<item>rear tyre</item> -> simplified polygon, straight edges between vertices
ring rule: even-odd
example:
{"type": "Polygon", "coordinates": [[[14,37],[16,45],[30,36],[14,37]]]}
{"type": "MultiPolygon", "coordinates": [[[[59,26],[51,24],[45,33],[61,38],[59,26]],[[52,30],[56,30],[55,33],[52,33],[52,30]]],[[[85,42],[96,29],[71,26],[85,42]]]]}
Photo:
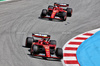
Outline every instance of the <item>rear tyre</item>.
{"type": "MultiPolygon", "coordinates": [[[[50,17],[51,15],[53,10],[53,6],[51,5],[49,5],[48,8],[48,13],[47,13],[50,17]]],[[[51,18],[51,20],[52,20],[52,19],[51,18]]]]}
{"type": "Polygon", "coordinates": [[[32,37],[28,37],[26,38],[26,42],[25,46],[30,48],[34,39],[32,37]]]}
{"type": "Polygon", "coordinates": [[[66,12],[62,12],[61,20],[62,19],[64,21],[66,21],[67,15],[67,13],[66,12]]]}
{"type": "Polygon", "coordinates": [[[70,17],[72,16],[72,10],[73,12],[72,8],[68,8],[66,9],[67,13],[67,16],[70,17]]]}
{"type": "Polygon", "coordinates": [[[57,2],[56,3],[55,1],[54,6],[56,6],[57,2]]]}
{"type": "Polygon", "coordinates": [[[47,13],[47,9],[43,9],[41,14],[41,18],[45,17],[47,13]]]}
{"type": "Polygon", "coordinates": [[[50,44],[55,45],[56,45],[56,41],[54,40],[50,40],[50,44]]]}
{"type": "Polygon", "coordinates": [[[62,60],[63,56],[63,50],[61,48],[57,48],[55,52],[56,56],[61,58],[62,60]]]}
{"type": "Polygon", "coordinates": [[[49,8],[52,9],[54,8],[52,7],[54,6],[50,5],[48,6],[48,10],[49,8]]]}

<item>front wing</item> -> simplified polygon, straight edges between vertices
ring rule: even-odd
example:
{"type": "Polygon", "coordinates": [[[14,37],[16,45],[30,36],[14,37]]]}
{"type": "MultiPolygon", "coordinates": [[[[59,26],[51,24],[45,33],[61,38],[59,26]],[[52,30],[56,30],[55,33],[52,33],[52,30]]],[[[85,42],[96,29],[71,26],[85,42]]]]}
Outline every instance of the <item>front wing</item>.
{"type": "Polygon", "coordinates": [[[50,16],[46,16],[42,18],[48,18],[60,20],[64,20],[58,17],[51,18],[50,16]]]}
{"type": "MultiPolygon", "coordinates": [[[[46,57],[46,56],[44,55],[46,54],[38,54],[40,55],[35,54],[34,56],[46,57]]],[[[50,56],[52,57],[47,57],[48,58],[60,59],[62,59],[60,57],[50,56]]]]}

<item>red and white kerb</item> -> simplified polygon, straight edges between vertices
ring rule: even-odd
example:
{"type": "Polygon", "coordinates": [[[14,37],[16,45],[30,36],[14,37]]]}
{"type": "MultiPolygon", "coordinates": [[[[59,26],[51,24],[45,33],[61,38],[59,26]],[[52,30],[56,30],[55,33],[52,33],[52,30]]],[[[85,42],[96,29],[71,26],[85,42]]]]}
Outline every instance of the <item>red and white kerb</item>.
{"type": "Polygon", "coordinates": [[[62,59],[63,66],[80,66],[77,59],[76,52],[80,44],[91,36],[95,33],[100,30],[100,28],[98,29],[92,30],[79,35],[73,38],[66,43],[63,47],[63,61],[62,59]]]}

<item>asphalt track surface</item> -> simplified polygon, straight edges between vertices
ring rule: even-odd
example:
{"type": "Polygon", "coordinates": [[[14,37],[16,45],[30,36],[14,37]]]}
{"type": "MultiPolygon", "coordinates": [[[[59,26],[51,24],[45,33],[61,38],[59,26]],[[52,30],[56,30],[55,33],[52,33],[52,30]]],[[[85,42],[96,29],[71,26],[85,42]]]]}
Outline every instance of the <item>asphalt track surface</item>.
{"type": "Polygon", "coordinates": [[[100,0],[15,0],[17,1],[10,2],[0,3],[0,66],[36,66],[63,66],[61,62],[56,60],[44,60],[39,57],[40,58],[35,58],[30,56],[29,54],[30,54],[28,50],[30,49],[24,47],[25,43],[25,40],[27,36],[31,36],[31,33],[38,33],[49,34],[52,36],[51,39],[55,39],[57,42],[57,47],[61,47],[62,48],[65,43],[70,39],[75,36],[82,33],[93,29],[100,28],[100,0]],[[72,17],[67,19],[68,20],[63,22],[56,20],[50,21],[47,19],[39,19],[40,14],[42,9],[45,8],[47,8],[51,3],[51,6],[54,2],[67,3],[69,3],[71,8],[73,8],[73,15],[72,17]]]}

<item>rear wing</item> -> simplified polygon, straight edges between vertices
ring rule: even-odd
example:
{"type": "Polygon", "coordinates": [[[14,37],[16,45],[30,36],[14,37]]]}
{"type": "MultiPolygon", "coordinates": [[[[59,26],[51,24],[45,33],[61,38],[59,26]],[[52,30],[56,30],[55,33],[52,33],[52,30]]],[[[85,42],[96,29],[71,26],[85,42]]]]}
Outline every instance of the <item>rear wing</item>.
{"type": "Polygon", "coordinates": [[[61,3],[54,3],[54,6],[66,7],[69,7],[69,4],[61,3]]]}
{"type": "Polygon", "coordinates": [[[36,34],[32,33],[32,36],[42,38],[50,38],[50,35],[42,34],[36,34]]]}

